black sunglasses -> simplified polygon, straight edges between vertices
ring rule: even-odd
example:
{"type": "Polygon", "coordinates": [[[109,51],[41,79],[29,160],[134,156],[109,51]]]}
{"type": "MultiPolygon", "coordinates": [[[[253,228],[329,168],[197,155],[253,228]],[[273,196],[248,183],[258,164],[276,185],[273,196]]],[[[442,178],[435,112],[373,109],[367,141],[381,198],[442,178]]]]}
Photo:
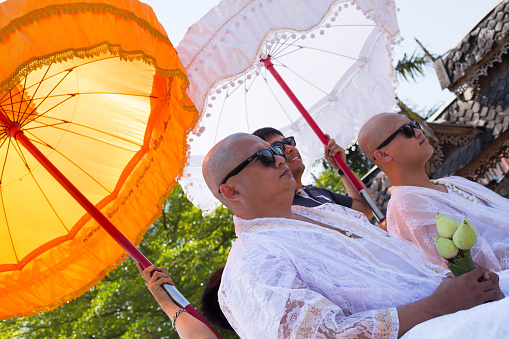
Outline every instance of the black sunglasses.
{"type": "Polygon", "coordinates": [[[291,136],[284,138],[283,141],[277,141],[271,144],[272,147],[276,146],[281,147],[285,150],[285,145],[289,145],[294,147],[296,146],[296,142],[294,137],[292,136],[291,136]]]}
{"type": "MultiPolygon", "coordinates": [[[[261,161],[264,166],[270,166],[274,165],[276,161],[275,159],[275,155],[283,157],[286,161],[287,159],[285,155],[284,147],[285,146],[281,147],[278,145],[272,147],[269,149],[263,149],[257,152],[248,158],[240,164],[227,174],[219,186],[225,184],[227,180],[231,177],[236,175],[242,171],[248,164],[257,158],[261,161]]],[[[221,193],[220,189],[218,193],[221,193]]]]}
{"type": "MultiPolygon", "coordinates": [[[[403,125],[399,128],[384,141],[375,149],[378,150],[387,145],[401,132],[408,138],[412,138],[416,135],[414,129],[422,129],[420,125],[417,121],[410,121],[412,122],[403,125]]],[[[376,160],[376,157],[373,158],[376,160]]]]}

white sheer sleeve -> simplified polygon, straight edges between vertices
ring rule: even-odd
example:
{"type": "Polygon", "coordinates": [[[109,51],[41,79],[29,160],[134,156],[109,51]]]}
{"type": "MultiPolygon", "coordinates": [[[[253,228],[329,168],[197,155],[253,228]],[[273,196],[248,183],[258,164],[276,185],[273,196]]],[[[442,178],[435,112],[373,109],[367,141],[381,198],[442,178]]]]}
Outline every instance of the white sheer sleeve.
{"type": "Polygon", "coordinates": [[[438,253],[434,244],[434,236],[439,236],[436,227],[436,212],[441,211],[441,209],[436,202],[426,197],[408,192],[403,193],[397,192],[393,192],[387,208],[387,228],[388,232],[407,242],[415,244],[423,250],[426,260],[438,265],[443,265],[445,262],[438,253]]]}
{"type": "MultiPolygon", "coordinates": [[[[276,249],[264,250],[261,245],[247,246],[244,241],[242,251],[235,251],[235,244],[229,257],[237,259],[229,261],[224,271],[221,286],[218,294],[221,307],[227,318],[241,338],[247,338],[396,338],[399,326],[398,314],[395,308],[366,311],[353,314],[347,309],[347,302],[341,307],[333,303],[316,290],[312,290],[304,283],[290,259],[285,259],[285,255],[279,255],[278,251],[284,252],[284,249],[276,249]]],[[[292,253],[285,253],[291,259],[292,253]]],[[[341,282],[337,281],[339,291],[341,282]]],[[[360,293],[352,290],[351,293],[360,293]]]]}

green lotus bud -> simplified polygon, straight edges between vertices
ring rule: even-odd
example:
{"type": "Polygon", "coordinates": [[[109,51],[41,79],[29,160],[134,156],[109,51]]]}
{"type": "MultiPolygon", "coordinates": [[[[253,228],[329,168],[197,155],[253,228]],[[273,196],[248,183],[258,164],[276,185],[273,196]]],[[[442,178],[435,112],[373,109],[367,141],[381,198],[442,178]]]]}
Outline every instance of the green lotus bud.
{"type": "Polygon", "coordinates": [[[455,232],[458,228],[458,223],[453,219],[447,216],[441,214],[437,212],[436,217],[436,223],[438,232],[443,238],[452,239],[455,232]]]}
{"type": "Polygon", "coordinates": [[[450,259],[455,258],[458,253],[458,248],[457,248],[452,240],[446,238],[442,238],[434,237],[435,241],[435,245],[437,250],[440,255],[446,259],[450,259]]]}
{"type": "Polygon", "coordinates": [[[477,240],[477,233],[473,225],[469,222],[467,218],[464,218],[459,227],[453,236],[453,241],[456,246],[457,247],[463,250],[467,250],[471,248],[476,244],[477,240]]]}

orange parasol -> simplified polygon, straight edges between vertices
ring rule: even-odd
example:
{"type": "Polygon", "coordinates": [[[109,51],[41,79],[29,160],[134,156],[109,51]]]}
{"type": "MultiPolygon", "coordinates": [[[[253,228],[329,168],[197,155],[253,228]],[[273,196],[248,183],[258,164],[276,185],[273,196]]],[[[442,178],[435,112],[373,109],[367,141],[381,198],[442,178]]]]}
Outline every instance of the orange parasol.
{"type": "Polygon", "coordinates": [[[135,0],[96,1],[92,0],[13,0],[0,3],[0,167],[0,308],[0,319],[32,315],[38,312],[50,310],[65,302],[82,294],[98,282],[127,256],[123,248],[145,267],[151,263],[130,243],[138,244],[144,233],[159,215],[161,206],[180,176],[187,156],[187,135],[195,126],[199,114],[185,93],[188,83],[187,76],[167,35],[150,7],[135,0]]]}

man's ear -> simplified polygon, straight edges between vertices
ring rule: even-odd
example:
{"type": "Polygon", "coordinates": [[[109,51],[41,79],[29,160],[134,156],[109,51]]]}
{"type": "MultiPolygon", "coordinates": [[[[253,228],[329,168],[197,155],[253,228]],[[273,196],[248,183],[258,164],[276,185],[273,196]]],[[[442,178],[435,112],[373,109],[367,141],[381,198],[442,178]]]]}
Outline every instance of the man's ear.
{"type": "Polygon", "coordinates": [[[387,163],[391,161],[392,161],[392,156],[389,154],[381,150],[376,150],[374,153],[375,159],[383,163],[387,163]]]}
{"type": "Polygon", "coordinates": [[[219,189],[223,196],[224,197],[229,200],[234,201],[240,200],[242,196],[241,196],[240,192],[237,191],[233,185],[227,183],[220,185],[219,189]]]}

